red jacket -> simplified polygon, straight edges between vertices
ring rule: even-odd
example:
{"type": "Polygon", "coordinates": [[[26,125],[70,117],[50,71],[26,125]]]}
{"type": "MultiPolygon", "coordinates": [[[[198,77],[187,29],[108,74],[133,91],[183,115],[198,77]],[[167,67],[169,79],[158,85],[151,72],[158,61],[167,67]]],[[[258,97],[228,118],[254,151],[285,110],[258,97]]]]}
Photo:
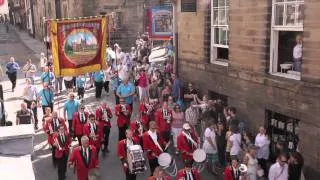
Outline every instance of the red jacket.
{"type": "Polygon", "coordinates": [[[103,128],[104,128],[103,124],[98,123],[94,123],[96,124],[94,131],[95,135],[96,135],[96,139],[95,140],[90,136],[91,132],[90,124],[88,121],[84,126],[83,130],[83,134],[88,136],[89,138],[89,144],[94,146],[98,149],[100,148],[102,143],[104,139],[104,132],[103,128]]]}
{"type": "Polygon", "coordinates": [[[83,135],[83,128],[85,124],[86,124],[88,120],[89,114],[88,112],[84,112],[85,116],[85,122],[81,122],[80,119],[79,114],[80,114],[79,112],[75,112],[73,115],[72,128],[74,130],[74,134],[77,136],[79,136],[83,135]]]}
{"type": "Polygon", "coordinates": [[[55,157],[57,158],[61,158],[64,154],[68,156],[69,156],[69,148],[71,144],[71,138],[69,134],[67,133],[64,134],[65,140],[65,141],[63,144],[61,137],[58,133],[57,133],[53,135],[53,140],[57,142],[59,145],[61,149],[60,150],[57,146],[57,148],[55,148],[55,157]]]}
{"type": "MultiPolygon", "coordinates": [[[[140,135],[139,127],[139,123],[136,121],[132,121],[130,124],[130,128],[132,131],[133,132],[133,136],[138,139],[139,139],[139,143],[140,145],[140,140],[142,137],[141,133],[140,135]]],[[[141,122],[140,121],[141,126],[143,126],[141,122]]]]}
{"type": "MultiPolygon", "coordinates": [[[[47,139],[48,142],[51,146],[54,143],[52,133],[57,132],[58,132],[59,127],[57,127],[56,128],[53,122],[53,118],[51,117],[47,117],[49,118],[45,123],[43,128],[46,133],[48,134],[47,139]]],[[[65,131],[68,131],[65,121],[63,118],[58,118],[59,124],[60,127],[60,125],[64,126],[65,131]]]]}
{"type": "Polygon", "coordinates": [[[158,125],[158,128],[160,133],[165,132],[171,131],[172,115],[172,111],[168,109],[168,116],[170,116],[170,121],[168,124],[167,120],[165,120],[163,116],[163,112],[162,108],[161,108],[156,111],[156,117],[155,117],[157,125],[158,125]]]}
{"type": "MultiPolygon", "coordinates": [[[[183,180],[187,179],[186,169],[185,168],[180,170],[179,170],[176,177],[177,180],[183,180]]],[[[194,180],[201,180],[201,177],[199,171],[197,169],[193,169],[191,170],[194,180]]]]}
{"type": "MultiPolygon", "coordinates": [[[[236,178],[234,173],[231,167],[229,166],[225,168],[224,173],[224,180],[239,180],[239,178],[240,177],[236,178]]],[[[240,172],[238,171],[239,176],[240,175],[240,172]]]]}
{"type": "MultiPolygon", "coordinates": [[[[193,156],[188,154],[189,153],[193,154],[192,153],[197,149],[197,146],[193,145],[194,144],[190,142],[185,135],[182,132],[178,135],[177,140],[177,147],[181,153],[182,159],[185,160],[193,160],[193,156]]],[[[198,144],[199,144],[198,139],[194,133],[190,133],[191,136],[194,141],[198,144]]]]}
{"type": "Polygon", "coordinates": [[[105,126],[110,127],[111,127],[111,123],[110,119],[113,117],[112,112],[110,108],[107,108],[105,109],[107,117],[109,118],[107,120],[105,116],[103,113],[103,109],[100,107],[96,109],[96,119],[105,126]]]}
{"type": "Polygon", "coordinates": [[[117,123],[118,127],[124,127],[125,125],[129,125],[130,123],[130,118],[132,111],[130,106],[126,104],[126,106],[125,104],[126,110],[130,113],[127,116],[122,113],[121,110],[122,109],[120,104],[119,104],[115,106],[115,113],[117,117],[117,123]]]}
{"type": "Polygon", "coordinates": [[[69,162],[73,163],[75,166],[77,173],[77,179],[80,180],[87,180],[88,178],[88,173],[90,169],[97,168],[99,165],[99,161],[97,155],[96,148],[93,146],[89,146],[89,161],[90,162],[86,163],[83,151],[81,146],[77,146],[73,151],[69,160],[69,162]]]}
{"type": "MultiPolygon", "coordinates": [[[[162,180],[170,180],[170,177],[168,176],[164,176],[163,175],[162,180]]],[[[147,179],[149,180],[157,180],[156,177],[152,176],[147,179]]]]}
{"type": "MultiPolygon", "coordinates": [[[[126,143],[127,139],[124,139],[120,141],[119,140],[117,152],[118,156],[119,157],[121,161],[126,161],[127,159],[127,150],[126,143]]],[[[131,140],[133,140],[133,144],[139,144],[139,143],[138,139],[134,138],[131,140]]]]}
{"type": "Polygon", "coordinates": [[[144,103],[142,103],[139,105],[139,109],[138,110],[140,114],[141,120],[145,129],[148,129],[149,117],[149,115],[147,113],[147,109],[144,103]]]}
{"type": "Polygon", "coordinates": [[[148,131],[143,134],[143,147],[147,154],[148,159],[153,159],[158,157],[164,150],[166,143],[161,137],[159,133],[157,133],[157,140],[163,151],[160,150],[158,146],[154,143],[150,135],[149,136],[149,131],[148,131]],[[152,156],[152,154],[153,153],[157,156],[152,156]]]}

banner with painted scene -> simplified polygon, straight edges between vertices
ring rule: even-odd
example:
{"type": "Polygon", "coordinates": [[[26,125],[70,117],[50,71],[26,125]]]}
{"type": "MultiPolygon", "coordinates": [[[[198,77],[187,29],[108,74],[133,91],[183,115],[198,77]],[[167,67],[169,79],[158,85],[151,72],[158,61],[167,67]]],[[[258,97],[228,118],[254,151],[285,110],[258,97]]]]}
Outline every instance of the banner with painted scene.
{"type": "Polygon", "coordinates": [[[148,11],[149,17],[148,15],[149,23],[148,27],[150,36],[153,39],[168,39],[172,38],[173,34],[173,10],[172,6],[168,5],[164,6],[157,6],[151,7],[148,11]]]}
{"type": "Polygon", "coordinates": [[[101,17],[95,17],[75,19],[57,20],[50,20],[49,22],[51,42],[52,44],[52,52],[54,64],[54,69],[56,76],[75,76],[86,73],[91,72],[99,71],[106,66],[106,52],[108,29],[108,17],[103,16],[101,17]]]}

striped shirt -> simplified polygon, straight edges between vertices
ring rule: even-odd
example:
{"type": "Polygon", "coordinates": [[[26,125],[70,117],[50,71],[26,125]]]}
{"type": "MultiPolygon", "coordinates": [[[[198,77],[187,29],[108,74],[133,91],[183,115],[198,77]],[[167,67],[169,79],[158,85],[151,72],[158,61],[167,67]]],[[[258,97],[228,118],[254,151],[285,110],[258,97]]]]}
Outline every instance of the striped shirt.
{"type": "Polygon", "coordinates": [[[194,126],[198,123],[199,115],[199,110],[196,108],[189,107],[186,111],[185,114],[186,121],[190,123],[190,124],[194,126]]]}

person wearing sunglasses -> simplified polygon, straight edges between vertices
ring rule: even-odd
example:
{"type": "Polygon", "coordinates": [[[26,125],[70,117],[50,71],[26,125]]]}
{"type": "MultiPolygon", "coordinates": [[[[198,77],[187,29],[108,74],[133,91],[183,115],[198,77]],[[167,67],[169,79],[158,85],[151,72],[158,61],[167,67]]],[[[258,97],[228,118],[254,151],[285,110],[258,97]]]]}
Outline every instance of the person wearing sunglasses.
{"type": "Polygon", "coordinates": [[[269,174],[268,176],[269,180],[288,180],[288,169],[287,158],[286,154],[280,154],[277,159],[277,162],[272,165],[269,170],[269,174]]]}
{"type": "Polygon", "coordinates": [[[103,139],[104,135],[103,128],[104,128],[103,124],[99,123],[96,119],[94,114],[90,114],[88,119],[90,120],[84,125],[83,130],[83,134],[89,137],[89,143],[96,148],[97,156],[98,158],[99,156],[100,149],[103,144],[104,138],[103,139]]]}
{"type": "Polygon", "coordinates": [[[84,127],[87,122],[89,118],[89,114],[86,110],[85,112],[85,106],[83,105],[81,105],[78,111],[73,114],[72,125],[72,130],[79,143],[80,146],[81,144],[81,138],[84,134],[84,127]]]}

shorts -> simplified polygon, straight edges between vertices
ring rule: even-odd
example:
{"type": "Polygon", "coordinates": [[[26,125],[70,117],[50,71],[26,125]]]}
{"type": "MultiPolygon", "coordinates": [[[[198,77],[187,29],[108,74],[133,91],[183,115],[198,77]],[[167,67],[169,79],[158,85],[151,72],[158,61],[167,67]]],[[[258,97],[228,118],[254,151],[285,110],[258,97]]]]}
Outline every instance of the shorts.
{"type": "Polygon", "coordinates": [[[207,158],[207,163],[214,163],[218,162],[218,153],[213,154],[209,153],[206,154],[207,158]]]}

